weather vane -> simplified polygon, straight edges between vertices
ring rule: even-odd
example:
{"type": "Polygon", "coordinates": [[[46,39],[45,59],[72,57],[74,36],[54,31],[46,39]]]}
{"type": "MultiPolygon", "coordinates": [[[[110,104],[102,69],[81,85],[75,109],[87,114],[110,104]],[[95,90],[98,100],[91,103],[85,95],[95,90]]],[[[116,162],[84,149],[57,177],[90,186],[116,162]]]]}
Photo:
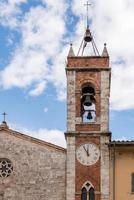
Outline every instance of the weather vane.
{"type": "Polygon", "coordinates": [[[4,123],[6,120],[6,115],[8,115],[4,112],[3,114],[2,112],[3,118],[4,123]]]}
{"type": "Polygon", "coordinates": [[[87,3],[83,5],[86,6],[87,12],[87,28],[89,24],[88,25],[89,20],[88,13],[88,7],[92,5],[87,1],[87,3]]]}

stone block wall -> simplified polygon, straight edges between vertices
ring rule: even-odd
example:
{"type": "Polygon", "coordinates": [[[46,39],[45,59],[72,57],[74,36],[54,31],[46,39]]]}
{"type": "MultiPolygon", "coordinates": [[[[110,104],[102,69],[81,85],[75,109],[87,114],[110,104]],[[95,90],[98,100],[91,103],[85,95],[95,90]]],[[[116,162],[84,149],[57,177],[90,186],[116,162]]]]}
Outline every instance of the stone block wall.
{"type": "Polygon", "coordinates": [[[101,74],[101,131],[107,132],[108,130],[109,132],[109,101],[110,89],[109,85],[110,87],[110,71],[102,71],[101,74]]]}
{"type": "Polygon", "coordinates": [[[65,200],[65,169],[66,153],[65,149],[36,140],[18,133],[2,130],[0,130],[0,158],[8,158],[12,162],[13,166],[13,173],[9,177],[5,178],[0,178],[0,199],[5,200],[65,200]]]}
{"type": "Polygon", "coordinates": [[[67,131],[75,131],[75,111],[76,113],[75,104],[75,71],[67,71],[67,131]]]}
{"type": "Polygon", "coordinates": [[[109,177],[110,169],[109,171],[110,166],[108,165],[110,165],[109,161],[110,163],[109,158],[110,160],[109,155],[110,157],[108,144],[109,142],[109,136],[101,136],[101,141],[100,139],[101,145],[101,200],[109,200],[110,196],[110,184],[109,186],[110,182],[109,184],[110,180],[109,177]]]}
{"type": "Polygon", "coordinates": [[[67,139],[67,164],[66,179],[66,200],[75,200],[75,137],[71,136],[68,136],[67,139]]]}

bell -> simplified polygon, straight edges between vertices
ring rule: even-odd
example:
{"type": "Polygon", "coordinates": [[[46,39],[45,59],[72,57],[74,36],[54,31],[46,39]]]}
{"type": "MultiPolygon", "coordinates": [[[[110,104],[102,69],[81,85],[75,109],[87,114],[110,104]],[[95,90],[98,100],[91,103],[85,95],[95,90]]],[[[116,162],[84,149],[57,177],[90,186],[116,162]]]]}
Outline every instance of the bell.
{"type": "Polygon", "coordinates": [[[93,118],[91,112],[89,110],[87,117],[88,120],[91,120],[93,118]]]}
{"type": "Polygon", "coordinates": [[[86,95],[85,101],[83,103],[84,106],[91,106],[92,105],[92,101],[91,100],[90,95],[86,95]]]}
{"type": "Polygon", "coordinates": [[[92,37],[89,29],[87,27],[86,31],[85,36],[84,38],[85,42],[91,42],[92,41],[92,37]]]}

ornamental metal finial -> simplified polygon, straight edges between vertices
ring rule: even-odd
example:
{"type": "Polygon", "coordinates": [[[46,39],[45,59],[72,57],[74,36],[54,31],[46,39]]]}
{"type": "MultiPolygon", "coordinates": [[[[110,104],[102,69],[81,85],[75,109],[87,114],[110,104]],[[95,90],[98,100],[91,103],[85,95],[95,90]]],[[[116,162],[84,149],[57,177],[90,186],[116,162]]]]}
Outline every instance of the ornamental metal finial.
{"type": "Polygon", "coordinates": [[[86,6],[87,14],[87,27],[83,38],[78,51],[77,56],[83,56],[84,51],[86,46],[91,44],[92,46],[92,50],[90,52],[94,54],[95,56],[99,56],[99,52],[95,43],[92,35],[89,28],[89,20],[88,11],[90,5],[91,5],[87,0],[86,4],[83,5],[86,6]]]}
{"type": "Polygon", "coordinates": [[[88,24],[89,22],[88,9],[88,7],[92,5],[87,1],[86,4],[83,5],[86,6],[87,12],[87,27],[90,25],[88,24]]]}

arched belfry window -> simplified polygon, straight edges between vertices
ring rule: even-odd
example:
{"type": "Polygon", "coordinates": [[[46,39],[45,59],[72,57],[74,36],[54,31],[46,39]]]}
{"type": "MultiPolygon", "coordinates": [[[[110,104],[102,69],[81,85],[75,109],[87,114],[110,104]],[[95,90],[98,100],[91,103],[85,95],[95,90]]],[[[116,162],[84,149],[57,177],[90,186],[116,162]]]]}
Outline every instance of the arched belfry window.
{"type": "Polygon", "coordinates": [[[95,200],[95,192],[94,188],[91,183],[87,182],[83,185],[81,192],[81,200],[95,200]]]}
{"type": "Polygon", "coordinates": [[[90,84],[85,84],[82,88],[81,94],[82,92],[81,99],[81,111],[82,121],[85,122],[95,122],[96,118],[96,108],[95,103],[96,105],[95,95],[95,91],[94,87],[90,84]]]}

